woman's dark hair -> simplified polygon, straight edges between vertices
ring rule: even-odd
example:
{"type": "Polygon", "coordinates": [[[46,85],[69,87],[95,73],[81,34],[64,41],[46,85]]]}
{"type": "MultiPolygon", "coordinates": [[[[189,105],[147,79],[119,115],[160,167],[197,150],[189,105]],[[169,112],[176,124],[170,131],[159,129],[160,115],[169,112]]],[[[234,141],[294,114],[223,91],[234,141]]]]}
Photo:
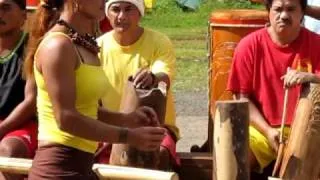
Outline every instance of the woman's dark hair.
{"type": "MultiPolygon", "coordinates": [[[[273,1],[274,0],[264,0],[264,4],[265,4],[267,10],[269,11],[272,5],[273,1]]],[[[302,11],[303,11],[304,13],[307,6],[307,0],[300,0],[300,3],[302,11]]]]}
{"type": "Polygon", "coordinates": [[[62,10],[63,10],[65,3],[68,3],[68,7],[72,8],[73,4],[73,0],[41,0],[41,3],[39,4],[35,13],[33,16],[34,19],[32,20],[29,39],[27,47],[27,52],[25,61],[24,66],[24,75],[28,76],[33,74],[34,55],[44,35],[53,27],[60,16],[62,10]]]}

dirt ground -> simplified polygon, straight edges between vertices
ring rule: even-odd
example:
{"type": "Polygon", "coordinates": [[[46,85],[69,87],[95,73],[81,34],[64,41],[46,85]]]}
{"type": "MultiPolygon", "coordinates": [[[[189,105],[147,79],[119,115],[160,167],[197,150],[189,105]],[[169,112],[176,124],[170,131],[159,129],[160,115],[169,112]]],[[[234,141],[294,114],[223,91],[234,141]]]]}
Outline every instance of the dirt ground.
{"type": "Polygon", "coordinates": [[[177,152],[189,152],[192,145],[202,145],[207,138],[208,114],[208,97],[206,91],[202,91],[182,92],[175,92],[175,99],[177,115],[177,125],[180,130],[181,139],[177,142],[177,152]]]}

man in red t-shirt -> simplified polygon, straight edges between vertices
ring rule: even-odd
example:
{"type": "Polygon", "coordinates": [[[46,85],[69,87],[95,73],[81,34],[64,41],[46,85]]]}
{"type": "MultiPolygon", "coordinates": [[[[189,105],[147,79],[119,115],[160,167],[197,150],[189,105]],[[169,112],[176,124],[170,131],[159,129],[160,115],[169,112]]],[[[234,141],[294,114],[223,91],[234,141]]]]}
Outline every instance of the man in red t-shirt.
{"type": "Polygon", "coordinates": [[[301,24],[306,6],[306,0],[267,0],[266,5],[269,15],[270,25],[247,36],[239,43],[235,51],[232,68],[229,79],[228,86],[228,90],[232,91],[237,99],[249,99],[250,123],[250,163],[251,169],[259,168],[260,170],[267,166],[271,161],[275,160],[279,144],[279,127],[281,123],[281,117],[283,109],[284,90],[284,86],[289,88],[289,90],[286,125],[290,125],[294,114],[300,90],[298,85],[305,82],[309,82],[320,83],[320,78],[318,75],[320,68],[320,36],[302,27],[301,24]]]}

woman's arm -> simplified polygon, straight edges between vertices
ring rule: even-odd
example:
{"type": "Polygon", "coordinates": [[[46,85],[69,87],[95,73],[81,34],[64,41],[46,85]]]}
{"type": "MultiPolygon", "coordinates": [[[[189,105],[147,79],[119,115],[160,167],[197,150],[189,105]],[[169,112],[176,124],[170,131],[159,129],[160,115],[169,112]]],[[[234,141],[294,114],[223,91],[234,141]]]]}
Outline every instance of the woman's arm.
{"type": "Polygon", "coordinates": [[[155,126],[160,125],[156,113],[152,108],[144,106],[139,108],[135,111],[127,114],[123,113],[110,111],[102,107],[99,108],[98,115],[98,119],[103,122],[117,126],[129,127],[146,126],[150,125],[151,126],[155,126]]]}
{"type": "Polygon", "coordinates": [[[36,117],[36,87],[35,82],[33,77],[31,77],[27,79],[24,91],[25,97],[23,101],[17,105],[15,109],[13,110],[5,120],[0,123],[0,137],[4,136],[7,133],[15,129],[20,127],[24,124],[31,120],[35,120],[36,119],[31,119],[36,117]]]}

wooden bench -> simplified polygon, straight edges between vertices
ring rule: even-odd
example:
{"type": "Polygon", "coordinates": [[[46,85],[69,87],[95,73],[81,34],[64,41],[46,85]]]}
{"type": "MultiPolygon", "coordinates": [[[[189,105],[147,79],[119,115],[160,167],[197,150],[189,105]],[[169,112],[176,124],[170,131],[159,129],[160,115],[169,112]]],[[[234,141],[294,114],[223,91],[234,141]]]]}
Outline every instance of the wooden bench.
{"type": "Polygon", "coordinates": [[[179,152],[178,155],[180,157],[181,161],[181,166],[178,172],[180,180],[198,180],[196,179],[203,180],[211,180],[212,178],[212,153],[197,153],[179,152]]]}

